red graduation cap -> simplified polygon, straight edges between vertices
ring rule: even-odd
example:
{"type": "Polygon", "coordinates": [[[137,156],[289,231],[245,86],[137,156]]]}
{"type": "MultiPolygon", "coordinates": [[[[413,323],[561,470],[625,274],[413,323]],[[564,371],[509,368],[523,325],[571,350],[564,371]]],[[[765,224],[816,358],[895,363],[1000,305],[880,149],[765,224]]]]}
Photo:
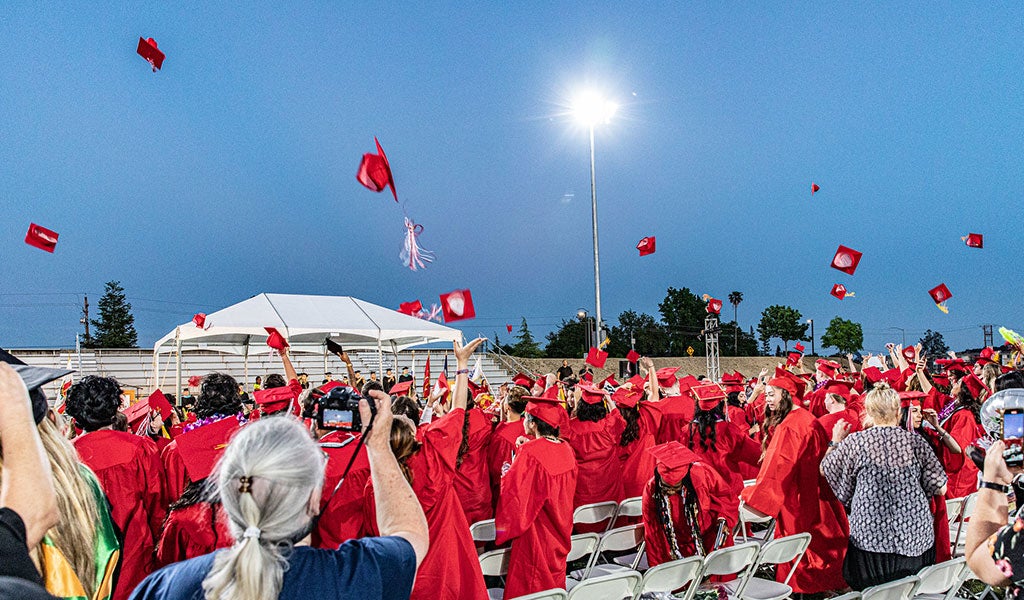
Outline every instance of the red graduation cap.
{"type": "Polygon", "coordinates": [[[445,323],[475,318],[475,311],[470,290],[464,289],[462,290],[456,290],[440,296],[441,306],[445,323]]]}
{"type": "Polygon", "coordinates": [[[840,244],[831,263],[831,267],[848,274],[853,275],[862,257],[862,253],[840,244]]]}
{"type": "Polygon", "coordinates": [[[618,388],[611,396],[612,401],[617,405],[624,406],[628,408],[632,408],[636,406],[643,394],[642,382],[639,387],[631,387],[627,386],[618,388]]]}
{"type": "Polygon", "coordinates": [[[265,329],[268,334],[268,338],[266,342],[267,346],[277,350],[283,350],[289,347],[289,344],[276,328],[269,327],[265,327],[265,329]]]}
{"type": "Polygon", "coordinates": [[[704,411],[711,410],[726,398],[726,392],[717,383],[706,383],[691,388],[690,392],[696,398],[699,408],[704,411]]]}
{"type": "Polygon", "coordinates": [[[649,236],[641,239],[638,243],[636,247],[639,251],[641,257],[655,253],[656,249],[656,240],[655,236],[649,236]]]}
{"type": "Polygon", "coordinates": [[[137,49],[137,53],[150,63],[154,72],[160,69],[165,58],[165,54],[158,49],[157,42],[152,38],[145,39],[140,37],[137,49]]]}
{"type": "Polygon", "coordinates": [[[916,350],[914,346],[908,346],[902,349],[902,354],[905,359],[909,361],[913,361],[916,360],[916,350]]]}
{"type": "Polygon", "coordinates": [[[787,356],[787,363],[786,361],[787,366],[795,366],[799,362],[803,355],[801,353],[794,350],[789,352],[787,356]]]}
{"type": "Polygon", "coordinates": [[[595,347],[591,347],[588,352],[585,362],[597,368],[603,368],[604,365],[608,356],[608,352],[599,349],[595,347]]]}
{"type": "Polygon", "coordinates": [[[522,398],[527,400],[526,413],[545,422],[550,425],[557,428],[563,428],[569,425],[569,418],[567,413],[557,398],[552,398],[543,396],[539,397],[526,396],[522,398]]]}
{"type": "Polygon", "coordinates": [[[640,356],[636,351],[631,349],[627,354],[626,357],[627,360],[632,363],[636,363],[639,360],[640,356]]]}
{"type": "MultiPolygon", "coordinates": [[[[679,387],[681,394],[689,392],[695,385],[700,385],[700,381],[694,376],[689,374],[678,379],[679,387]]],[[[659,385],[661,381],[659,378],[659,385]]]]}
{"type": "Polygon", "coordinates": [[[656,370],[656,378],[660,387],[665,388],[671,388],[677,381],[676,373],[680,367],[667,367],[656,370]]]}
{"type": "Polygon", "coordinates": [[[983,235],[981,234],[971,233],[961,238],[966,244],[969,247],[983,249],[983,235]]]}
{"type": "Polygon", "coordinates": [[[943,283],[931,289],[928,293],[936,304],[940,304],[950,299],[952,295],[946,284],[943,283]]]}
{"type": "Polygon", "coordinates": [[[798,352],[802,353],[804,352],[806,348],[805,347],[802,343],[798,342],[794,345],[794,349],[798,352]]]}
{"type": "Polygon", "coordinates": [[[506,327],[508,333],[512,333],[513,327],[511,324],[507,324],[506,327]]]}
{"type": "Polygon", "coordinates": [[[972,372],[964,376],[961,381],[962,385],[966,387],[972,396],[976,399],[980,399],[981,393],[990,391],[986,384],[972,372]]]}
{"type": "Polygon", "coordinates": [[[851,395],[851,391],[854,386],[853,382],[842,380],[831,379],[825,384],[824,388],[826,393],[831,393],[836,394],[848,401],[850,400],[851,395]]]}
{"type": "Polygon", "coordinates": [[[709,298],[707,302],[706,311],[711,314],[720,314],[721,308],[722,310],[723,302],[719,299],[713,298],[709,298]]]}
{"type": "Polygon", "coordinates": [[[811,192],[812,196],[818,191],[820,190],[820,186],[813,182],[811,184],[811,192]]]}
{"type": "Polygon", "coordinates": [[[151,408],[148,399],[143,399],[127,407],[123,412],[126,417],[131,430],[134,431],[138,429],[144,419],[149,416],[151,408]]]}
{"type": "Polygon", "coordinates": [[[526,375],[522,373],[517,373],[512,379],[512,383],[523,387],[529,390],[536,384],[535,380],[526,375]]]}
{"type": "Polygon", "coordinates": [[[854,296],[847,289],[843,284],[836,283],[832,288],[830,294],[840,300],[842,300],[848,296],[854,296]]]}
{"type": "Polygon", "coordinates": [[[692,451],[678,441],[673,440],[669,442],[652,447],[649,451],[655,459],[657,472],[665,484],[671,486],[679,485],[690,470],[692,465],[700,461],[699,457],[692,451]]]}
{"type": "Polygon", "coordinates": [[[389,186],[397,203],[397,194],[392,173],[389,162],[376,137],[374,138],[378,153],[374,154],[369,153],[364,154],[357,174],[357,179],[362,185],[375,192],[380,192],[389,186]]]}
{"type": "Polygon", "coordinates": [[[203,329],[205,328],[206,314],[204,313],[196,313],[193,318],[193,322],[197,328],[203,329]]]}
{"type": "Polygon", "coordinates": [[[397,383],[390,389],[389,394],[398,396],[399,395],[407,394],[411,388],[412,380],[407,380],[402,382],[397,383]]]}
{"type": "Polygon", "coordinates": [[[898,392],[900,399],[900,404],[902,408],[907,408],[915,405],[919,406],[923,404],[923,401],[927,395],[923,392],[919,391],[903,391],[898,392]]]}
{"type": "Polygon", "coordinates": [[[413,316],[420,312],[423,308],[420,300],[416,300],[411,302],[406,302],[400,303],[399,307],[398,312],[408,315],[413,316]]]}
{"type": "Polygon", "coordinates": [[[615,380],[614,375],[609,375],[609,376],[600,382],[599,381],[598,387],[602,389],[609,385],[618,388],[621,384],[615,380]]]}
{"type": "Polygon", "coordinates": [[[175,442],[189,479],[193,481],[200,481],[207,478],[212,472],[232,437],[241,427],[238,420],[233,415],[208,424],[203,425],[175,437],[175,442]]]}
{"type": "Polygon", "coordinates": [[[25,239],[25,243],[42,250],[53,253],[55,250],[59,235],[58,233],[38,225],[34,223],[30,223],[25,239]]]}
{"type": "Polygon", "coordinates": [[[260,414],[264,416],[278,412],[292,407],[293,402],[296,398],[293,392],[289,386],[279,387],[259,390],[254,393],[254,399],[256,404],[260,406],[260,414]]]}
{"type": "Polygon", "coordinates": [[[168,420],[173,412],[173,409],[167,397],[163,394],[161,390],[157,389],[146,399],[150,407],[155,410],[159,410],[161,414],[161,418],[166,421],[168,420]]]}
{"type": "Polygon", "coordinates": [[[588,404],[597,404],[603,401],[606,395],[605,391],[586,383],[580,383],[576,385],[581,390],[581,400],[588,404]]]}
{"type": "Polygon", "coordinates": [[[202,377],[198,375],[194,375],[189,377],[188,382],[189,387],[196,387],[200,385],[202,380],[202,377]]]}

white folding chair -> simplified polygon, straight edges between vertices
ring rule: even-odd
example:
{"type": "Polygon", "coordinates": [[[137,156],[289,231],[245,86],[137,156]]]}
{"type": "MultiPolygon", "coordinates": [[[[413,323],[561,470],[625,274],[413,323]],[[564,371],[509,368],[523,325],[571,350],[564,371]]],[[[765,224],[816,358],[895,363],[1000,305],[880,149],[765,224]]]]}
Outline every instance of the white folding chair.
{"type": "Polygon", "coordinates": [[[852,591],[847,593],[846,593],[829,600],[860,600],[861,596],[860,592],[852,591]]]}
{"type": "Polygon", "coordinates": [[[634,599],[638,600],[642,594],[652,592],[663,592],[670,593],[688,585],[685,598],[689,600],[697,588],[702,575],[703,560],[697,555],[660,564],[650,568],[644,573],[643,578],[634,599]]]}
{"type": "MultiPolygon", "coordinates": [[[[573,521],[574,531],[576,525],[591,525],[608,521],[608,526],[610,526],[618,509],[618,503],[613,501],[595,503],[583,505],[575,509],[573,515],[573,521]]],[[[605,532],[609,527],[605,526],[605,532]]]]}
{"type": "Polygon", "coordinates": [[[644,543],[644,526],[639,524],[616,528],[604,534],[601,538],[588,572],[577,570],[570,573],[570,577],[581,581],[585,579],[626,571],[631,571],[630,567],[614,563],[598,563],[603,553],[608,552],[620,553],[625,552],[635,552],[632,560],[636,561],[644,543]]]}
{"type": "MultiPolygon", "coordinates": [[[[702,577],[735,575],[737,586],[743,586],[751,573],[751,569],[761,548],[760,544],[756,542],[747,542],[742,544],[713,551],[703,558],[702,577]]],[[[708,585],[701,585],[701,589],[707,589],[708,585]]],[[[714,587],[721,587],[717,583],[714,587]]]]}
{"type": "Polygon", "coordinates": [[[567,597],[567,591],[556,587],[555,589],[547,590],[526,595],[506,600],[565,600],[567,597]]]}
{"type": "Polygon", "coordinates": [[[955,524],[950,526],[950,533],[951,551],[953,557],[962,556],[965,552],[965,546],[968,523],[968,519],[972,516],[977,502],[977,491],[963,498],[962,507],[955,524]]]}
{"type": "Polygon", "coordinates": [[[966,564],[966,557],[960,557],[923,568],[917,575],[920,581],[910,595],[915,600],[953,600],[960,586],[968,576],[970,571],[966,564]]]}
{"type": "Polygon", "coordinates": [[[728,592],[744,600],[782,600],[790,596],[793,591],[788,583],[804,555],[811,540],[811,533],[802,533],[775,539],[764,544],[754,564],[750,570],[751,575],[742,582],[737,580],[723,584],[728,592]],[[754,577],[761,565],[775,565],[791,563],[791,569],[783,582],[754,577]]]}
{"type": "Polygon", "coordinates": [[[634,571],[622,571],[624,572],[584,580],[570,590],[567,596],[568,600],[620,600],[633,598],[635,591],[641,580],[641,575],[634,571]]]}
{"type": "MultiPolygon", "coordinates": [[[[586,563],[583,569],[584,575],[589,574],[590,566],[595,560],[597,550],[600,543],[600,536],[595,533],[585,533],[573,535],[571,539],[571,546],[566,561],[567,565],[580,560],[586,558],[586,563]]],[[[572,589],[572,587],[579,583],[579,579],[576,579],[567,577],[567,589],[572,589]]]]}
{"type": "MultiPolygon", "coordinates": [[[[479,558],[481,569],[485,577],[498,577],[503,579],[508,574],[508,569],[510,549],[498,549],[481,554],[479,558]]],[[[504,588],[488,588],[488,596],[490,600],[500,600],[503,598],[504,588]]]]}
{"type": "Polygon", "coordinates": [[[745,542],[754,541],[762,544],[771,539],[774,535],[775,521],[774,517],[755,515],[742,501],[739,506],[739,520],[734,535],[734,540],[745,542]],[[757,532],[747,533],[748,525],[766,525],[766,528],[757,532]]]}
{"type": "Polygon", "coordinates": [[[861,592],[861,600],[909,600],[911,593],[920,581],[917,576],[910,576],[880,585],[867,588],[861,592]]]}
{"type": "Polygon", "coordinates": [[[496,538],[496,529],[494,519],[489,519],[472,524],[470,527],[471,536],[475,543],[482,544],[489,542],[494,542],[496,538]]]}
{"type": "Polygon", "coordinates": [[[631,518],[638,517],[642,517],[642,497],[638,497],[624,498],[619,504],[615,515],[609,527],[609,530],[615,528],[617,522],[620,517],[631,518]]]}

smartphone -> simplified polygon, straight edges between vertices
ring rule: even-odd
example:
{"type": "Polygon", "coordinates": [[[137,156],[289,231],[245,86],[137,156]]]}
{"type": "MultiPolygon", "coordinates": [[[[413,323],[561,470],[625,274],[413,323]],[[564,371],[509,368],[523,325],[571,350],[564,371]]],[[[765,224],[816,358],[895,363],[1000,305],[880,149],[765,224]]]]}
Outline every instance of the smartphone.
{"type": "Polygon", "coordinates": [[[1024,465],[1024,408],[1012,408],[1004,410],[1003,417],[1003,438],[1006,449],[1004,453],[1004,459],[1009,467],[1019,467],[1024,465]]]}
{"type": "Polygon", "coordinates": [[[348,430],[352,428],[354,419],[353,411],[349,410],[333,409],[323,409],[323,420],[322,427],[325,429],[333,429],[337,430],[344,429],[348,430]]]}

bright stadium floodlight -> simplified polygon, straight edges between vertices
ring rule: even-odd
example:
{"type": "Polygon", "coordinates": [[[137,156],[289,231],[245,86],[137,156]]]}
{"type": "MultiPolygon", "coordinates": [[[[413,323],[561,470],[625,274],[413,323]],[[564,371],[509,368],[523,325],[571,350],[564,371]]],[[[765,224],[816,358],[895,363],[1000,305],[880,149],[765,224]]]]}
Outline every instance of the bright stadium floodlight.
{"type": "Polygon", "coordinates": [[[572,112],[581,123],[591,127],[598,124],[608,123],[618,109],[618,105],[614,102],[606,100],[598,94],[592,91],[586,91],[579,94],[572,103],[572,112]]]}

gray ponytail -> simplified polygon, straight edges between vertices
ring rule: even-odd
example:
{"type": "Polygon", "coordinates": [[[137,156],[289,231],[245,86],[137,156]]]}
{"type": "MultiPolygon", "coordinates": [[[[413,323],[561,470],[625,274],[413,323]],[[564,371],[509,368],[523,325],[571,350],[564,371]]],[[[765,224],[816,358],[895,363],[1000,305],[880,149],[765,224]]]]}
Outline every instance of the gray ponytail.
{"type": "Polygon", "coordinates": [[[220,498],[230,521],[229,525],[236,542],[231,548],[218,552],[213,565],[202,584],[206,600],[274,600],[279,596],[289,555],[293,545],[309,534],[313,521],[307,509],[314,493],[318,499],[324,477],[324,458],[319,448],[298,421],[288,417],[277,417],[251,422],[231,440],[218,466],[217,483],[220,498]]]}

